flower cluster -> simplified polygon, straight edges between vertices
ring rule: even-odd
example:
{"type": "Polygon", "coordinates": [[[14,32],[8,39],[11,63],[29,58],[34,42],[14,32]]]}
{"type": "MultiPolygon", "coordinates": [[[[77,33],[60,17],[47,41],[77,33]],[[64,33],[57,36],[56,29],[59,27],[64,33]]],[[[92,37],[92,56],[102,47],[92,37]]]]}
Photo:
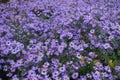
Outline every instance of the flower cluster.
{"type": "Polygon", "coordinates": [[[115,80],[120,79],[120,39],[120,0],[11,0],[6,3],[0,3],[0,80],[115,80]]]}

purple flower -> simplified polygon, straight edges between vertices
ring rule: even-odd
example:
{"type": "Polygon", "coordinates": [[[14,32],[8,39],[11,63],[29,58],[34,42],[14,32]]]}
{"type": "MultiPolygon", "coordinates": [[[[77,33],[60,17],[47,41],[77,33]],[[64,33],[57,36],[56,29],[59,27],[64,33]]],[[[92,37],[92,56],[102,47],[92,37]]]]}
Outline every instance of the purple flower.
{"type": "Polygon", "coordinates": [[[69,46],[72,47],[76,46],[75,45],[75,43],[74,42],[70,42],[69,46]]]}
{"type": "Polygon", "coordinates": [[[65,66],[61,67],[59,69],[60,72],[65,72],[66,70],[65,66]]]}
{"type": "Polygon", "coordinates": [[[98,56],[94,53],[96,52],[89,52],[89,54],[88,55],[92,58],[96,58],[98,56]]]}
{"type": "Polygon", "coordinates": [[[20,79],[16,76],[18,75],[14,75],[12,78],[12,80],[18,80],[20,79]]]}
{"type": "Polygon", "coordinates": [[[58,46],[58,49],[59,53],[62,53],[64,49],[64,46],[58,46]]]}
{"type": "MultiPolygon", "coordinates": [[[[3,65],[0,65],[0,70],[2,69],[8,72],[7,75],[10,79],[17,80],[23,79],[24,80],[53,80],[51,79],[60,80],[70,80],[71,77],[76,80],[86,80],[88,79],[101,80],[105,78],[109,80],[113,80],[115,75],[116,76],[120,71],[118,64],[114,67],[115,73],[113,74],[109,66],[104,66],[102,62],[95,62],[99,60],[93,58],[99,58],[101,53],[105,53],[107,49],[114,50],[119,48],[120,32],[120,20],[119,22],[120,14],[120,1],[118,0],[89,0],[34,0],[36,1],[30,0],[11,0],[5,4],[0,2],[0,59],[0,63],[3,65]],[[92,72],[84,73],[85,75],[79,75],[79,73],[74,71],[80,70],[78,69],[85,66],[88,67],[89,63],[91,66],[92,62],[96,64],[90,67],[93,67],[93,69],[88,70],[92,72]],[[104,48],[105,50],[99,52],[98,48],[104,48]]],[[[117,61],[117,58],[114,60],[117,61]]]]}
{"type": "Polygon", "coordinates": [[[106,71],[110,73],[111,73],[111,70],[109,66],[106,66],[104,67],[105,71],[106,71]]]}
{"type": "Polygon", "coordinates": [[[80,80],[87,80],[87,77],[86,76],[82,76],[81,75],[80,80]]]}
{"type": "Polygon", "coordinates": [[[82,56],[78,51],[76,55],[76,56],[78,59],[82,58],[82,56]]]}
{"type": "Polygon", "coordinates": [[[118,74],[120,71],[120,66],[115,66],[115,70],[118,74]]]}
{"type": "Polygon", "coordinates": [[[7,41],[6,44],[8,46],[12,45],[11,44],[11,41],[7,41]]]}
{"type": "Polygon", "coordinates": [[[96,79],[101,80],[100,76],[100,72],[96,71],[94,74],[92,71],[92,75],[95,80],[98,80],[96,79]]]}
{"type": "Polygon", "coordinates": [[[67,34],[70,40],[73,36],[73,34],[71,32],[68,32],[67,34]]]}
{"type": "Polygon", "coordinates": [[[110,42],[114,37],[114,35],[110,35],[108,39],[109,39],[110,42]]]}
{"type": "Polygon", "coordinates": [[[77,79],[79,75],[78,72],[76,72],[72,74],[72,78],[75,79],[77,79]]]}
{"type": "Polygon", "coordinates": [[[58,71],[54,71],[52,74],[53,78],[55,75],[56,77],[60,74],[59,73],[58,71]]]}
{"type": "Polygon", "coordinates": [[[87,78],[92,78],[92,75],[88,73],[86,74],[87,78]]]}
{"type": "Polygon", "coordinates": [[[41,72],[42,75],[47,75],[47,69],[42,69],[41,72]]]}
{"type": "Polygon", "coordinates": [[[5,76],[12,77],[13,74],[11,73],[9,73],[5,76]]]}
{"type": "Polygon", "coordinates": [[[102,77],[109,77],[109,74],[105,72],[103,72],[102,75],[102,77]]]}
{"type": "Polygon", "coordinates": [[[3,70],[6,71],[8,71],[8,66],[6,64],[4,67],[3,65],[3,70]]]}
{"type": "Polygon", "coordinates": [[[43,65],[43,67],[47,68],[48,66],[49,68],[50,64],[49,62],[45,62],[43,65]]]}
{"type": "Polygon", "coordinates": [[[96,30],[92,29],[90,31],[91,34],[95,33],[95,31],[96,30]]]}
{"type": "Polygon", "coordinates": [[[21,59],[16,61],[18,62],[14,65],[17,67],[18,67],[22,66],[23,60],[21,59]]]}
{"type": "Polygon", "coordinates": [[[109,43],[105,43],[104,45],[103,43],[103,47],[106,49],[110,48],[111,47],[109,43]]]}
{"type": "Polygon", "coordinates": [[[28,57],[27,61],[28,59],[28,61],[32,61],[35,56],[33,54],[29,54],[28,57]]]}
{"type": "Polygon", "coordinates": [[[63,80],[70,80],[69,76],[65,75],[63,76],[63,80]]]}
{"type": "Polygon", "coordinates": [[[32,77],[36,75],[36,74],[34,70],[29,70],[28,73],[28,75],[32,77]]]}
{"type": "Polygon", "coordinates": [[[82,51],[84,50],[84,48],[82,44],[78,45],[78,46],[77,50],[82,51]]]}
{"type": "Polygon", "coordinates": [[[65,48],[67,47],[67,44],[64,42],[62,42],[61,45],[62,46],[65,48]]]}

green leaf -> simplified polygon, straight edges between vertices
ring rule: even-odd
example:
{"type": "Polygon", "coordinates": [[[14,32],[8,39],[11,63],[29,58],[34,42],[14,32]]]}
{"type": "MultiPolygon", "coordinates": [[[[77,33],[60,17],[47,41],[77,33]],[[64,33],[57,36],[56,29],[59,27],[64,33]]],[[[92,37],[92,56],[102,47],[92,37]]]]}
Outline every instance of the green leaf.
{"type": "Polygon", "coordinates": [[[93,68],[93,63],[87,64],[89,63],[85,63],[88,65],[80,67],[78,70],[79,74],[82,75],[86,75],[84,74],[89,73],[95,70],[93,68]]]}
{"type": "Polygon", "coordinates": [[[117,54],[120,58],[120,50],[119,51],[118,49],[117,54]]]}

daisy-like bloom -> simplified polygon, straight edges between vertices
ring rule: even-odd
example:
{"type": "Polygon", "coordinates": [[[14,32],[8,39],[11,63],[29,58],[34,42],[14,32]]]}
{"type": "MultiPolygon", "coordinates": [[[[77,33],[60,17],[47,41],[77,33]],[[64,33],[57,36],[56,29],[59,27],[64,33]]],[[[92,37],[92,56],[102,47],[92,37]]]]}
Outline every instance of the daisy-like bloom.
{"type": "Polygon", "coordinates": [[[65,72],[66,69],[65,66],[63,66],[59,68],[60,73],[61,72],[65,72]]]}
{"type": "Polygon", "coordinates": [[[35,56],[33,54],[29,54],[28,57],[27,61],[28,59],[28,61],[32,61],[35,56]]]}
{"type": "Polygon", "coordinates": [[[88,44],[84,44],[84,47],[87,48],[88,46],[88,44]]]}
{"type": "Polygon", "coordinates": [[[11,44],[11,41],[7,41],[6,44],[8,46],[12,45],[11,44]]]}
{"type": "Polygon", "coordinates": [[[76,44],[75,46],[74,44],[73,49],[78,50],[80,50],[78,46],[76,44]]]}
{"type": "Polygon", "coordinates": [[[14,65],[17,67],[21,66],[23,62],[23,60],[21,59],[16,61],[18,62],[14,65]]]}
{"type": "Polygon", "coordinates": [[[71,32],[68,32],[67,34],[70,40],[73,36],[73,34],[71,32]]]}
{"type": "Polygon", "coordinates": [[[47,39],[45,42],[46,45],[50,45],[49,44],[51,40],[52,39],[47,39]]]}
{"type": "Polygon", "coordinates": [[[88,78],[85,76],[80,76],[80,80],[86,80],[88,78]]]}
{"type": "Polygon", "coordinates": [[[44,69],[45,68],[49,67],[50,63],[49,62],[45,62],[43,65],[44,69]]]}
{"type": "Polygon", "coordinates": [[[53,53],[51,51],[47,51],[46,54],[48,56],[52,55],[53,53]]]}
{"type": "Polygon", "coordinates": [[[16,77],[12,77],[12,80],[20,80],[20,79],[16,77]]]}
{"type": "Polygon", "coordinates": [[[81,43],[79,46],[78,44],[78,49],[79,51],[83,51],[84,49],[83,45],[81,43]]]}
{"type": "Polygon", "coordinates": [[[82,58],[82,56],[78,51],[76,55],[76,56],[78,59],[82,58]]]}
{"type": "Polygon", "coordinates": [[[13,49],[11,52],[11,54],[16,54],[17,52],[17,50],[13,49]]]}
{"type": "Polygon", "coordinates": [[[43,44],[44,43],[40,42],[36,44],[37,46],[41,47],[43,44]]]}
{"type": "Polygon", "coordinates": [[[92,78],[92,75],[89,73],[86,74],[87,78],[92,78]]]}
{"type": "Polygon", "coordinates": [[[88,55],[92,58],[96,58],[98,56],[94,53],[96,52],[89,52],[89,54],[88,55]]]}
{"type": "Polygon", "coordinates": [[[120,31],[120,26],[116,29],[119,31],[120,31]]]}
{"type": "Polygon", "coordinates": [[[69,76],[65,75],[63,76],[63,80],[70,80],[69,76]]]}
{"type": "Polygon", "coordinates": [[[62,53],[64,49],[64,46],[58,46],[58,49],[59,53],[62,53]]]}
{"type": "Polygon", "coordinates": [[[104,68],[106,72],[112,73],[111,72],[111,70],[109,66],[105,66],[104,68]]]}
{"type": "Polygon", "coordinates": [[[100,47],[101,43],[96,43],[95,46],[96,48],[100,47]]]}
{"type": "Polygon", "coordinates": [[[56,80],[62,80],[61,77],[58,77],[54,76],[53,78],[56,80]]]}
{"type": "Polygon", "coordinates": [[[28,73],[28,75],[32,77],[36,75],[36,72],[33,70],[29,70],[28,73]]]}
{"type": "Polygon", "coordinates": [[[92,28],[90,31],[91,34],[94,34],[95,32],[94,28],[93,30],[92,28]]]}
{"type": "Polygon", "coordinates": [[[3,71],[8,71],[8,66],[6,65],[4,66],[3,67],[3,71]]]}
{"type": "Polygon", "coordinates": [[[65,48],[67,47],[67,44],[64,42],[62,42],[61,45],[62,46],[65,48]]]}
{"type": "Polygon", "coordinates": [[[70,42],[69,46],[72,47],[76,46],[75,45],[75,43],[74,42],[70,42]]]}
{"type": "Polygon", "coordinates": [[[76,72],[72,74],[72,78],[75,79],[77,79],[79,75],[78,72],[76,72]]]}
{"type": "Polygon", "coordinates": [[[6,75],[6,76],[11,77],[12,77],[13,73],[11,73],[11,72],[6,75]]]}
{"type": "Polygon", "coordinates": [[[54,71],[52,74],[53,78],[54,76],[58,76],[59,74],[59,72],[58,71],[54,71]]]}
{"type": "Polygon", "coordinates": [[[42,61],[42,59],[44,56],[45,55],[41,52],[39,52],[36,59],[37,59],[38,63],[40,61],[42,61]]]}
{"type": "Polygon", "coordinates": [[[72,64],[71,66],[76,70],[80,69],[79,68],[79,66],[72,64]]]}
{"type": "Polygon", "coordinates": [[[101,73],[103,78],[105,77],[109,77],[109,74],[107,72],[103,72],[101,73]]]}
{"type": "Polygon", "coordinates": [[[41,74],[43,75],[47,75],[47,69],[43,68],[41,70],[41,74]]]}
{"type": "Polygon", "coordinates": [[[45,77],[45,79],[43,80],[51,80],[51,78],[49,77],[45,77]]]}
{"type": "Polygon", "coordinates": [[[109,41],[115,38],[114,37],[113,35],[110,35],[108,39],[109,39],[109,41]]]}
{"type": "Polygon", "coordinates": [[[104,45],[103,43],[103,47],[106,49],[110,48],[111,47],[109,43],[105,43],[104,45]]]}
{"type": "Polygon", "coordinates": [[[96,79],[101,80],[100,76],[100,72],[96,71],[94,74],[92,71],[92,75],[94,79],[94,80],[98,80],[96,79]]]}
{"type": "Polygon", "coordinates": [[[63,40],[66,36],[65,32],[64,34],[63,32],[60,36],[60,39],[63,40]]]}
{"type": "Polygon", "coordinates": [[[120,66],[115,66],[115,71],[118,73],[120,73],[120,66]]]}

